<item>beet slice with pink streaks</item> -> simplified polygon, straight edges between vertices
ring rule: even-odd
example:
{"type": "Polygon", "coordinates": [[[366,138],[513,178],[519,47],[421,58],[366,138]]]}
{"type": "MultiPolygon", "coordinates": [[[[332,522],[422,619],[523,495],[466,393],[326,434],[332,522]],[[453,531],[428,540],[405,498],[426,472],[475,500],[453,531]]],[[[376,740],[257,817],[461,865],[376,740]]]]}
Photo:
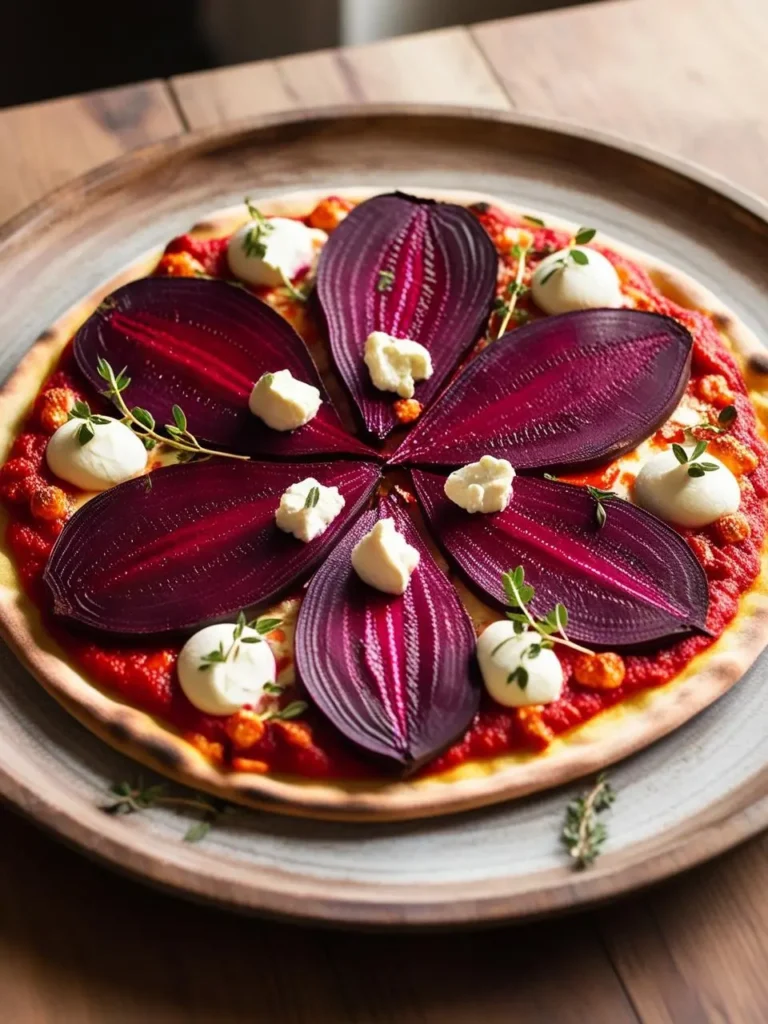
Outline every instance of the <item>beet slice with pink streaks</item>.
{"type": "Polygon", "coordinates": [[[434,533],[450,559],[485,597],[498,604],[506,604],[501,575],[521,564],[535,593],[530,610],[540,618],[561,601],[569,612],[568,636],[583,642],[605,647],[630,646],[705,628],[708,606],[708,587],[705,573],[684,539],[662,521],[626,501],[614,498],[603,503],[608,517],[602,529],[597,526],[595,501],[584,488],[530,477],[515,477],[511,502],[505,511],[491,515],[467,513],[443,496],[444,476],[413,470],[417,494],[434,533]]]}
{"type": "Polygon", "coordinates": [[[375,389],[363,359],[365,342],[371,332],[378,331],[420,343],[431,352],[433,376],[416,384],[414,398],[426,405],[439,393],[448,375],[484,329],[494,296],[499,258],[487,233],[472,214],[460,206],[394,193],[374,197],[356,207],[333,232],[321,254],[317,276],[317,294],[325,316],[335,364],[361,414],[364,424],[373,435],[383,439],[398,424],[393,408],[398,395],[375,389]]]}
{"type": "Polygon", "coordinates": [[[379,757],[406,774],[443,749],[467,728],[478,706],[479,690],[471,668],[476,641],[472,624],[453,587],[434,561],[407,514],[394,499],[384,499],[377,510],[364,513],[313,577],[299,612],[296,634],[296,663],[299,676],[316,706],[346,738],[366,753],[379,757]],[[403,596],[386,595],[359,580],[350,562],[352,547],[380,518],[393,517],[398,530],[420,551],[421,559],[403,596]]]}
{"type": "Polygon", "coordinates": [[[190,431],[200,440],[223,450],[272,458],[304,458],[321,455],[338,455],[377,458],[368,447],[344,430],[305,344],[290,324],[266,304],[235,284],[204,279],[156,277],[132,282],[111,294],[75,335],[74,348],[78,366],[94,387],[101,391],[106,386],[97,371],[99,357],[110,363],[117,374],[125,366],[132,383],[122,395],[129,406],[146,407],[160,425],[174,422],[170,411],[175,403],[185,411],[190,431]],[[315,418],[295,431],[283,432],[270,429],[247,409],[253,383],[264,373],[288,368],[293,376],[320,389],[323,402],[315,418]]]}
{"type": "Polygon", "coordinates": [[[682,396],[690,374],[692,336],[674,319],[657,314],[625,309],[594,309],[541,319],[505,335],[472,360],[434,406],[420,419],[390,461],[421,465],[462,465],[488,454],[506,458],[518,469],[593,465],[615,459],[649,437],[669,417],[682,396]]]}
{"type": "Polygon", "coordinates": [[[98,630],[121,634],[150,634],[189,629],[231,616],[246,607],[267,602],[308,575],[327,555],[356,517],[379,479],[379,466],[369,463],[345,461],[292,465],[216,460],[162,468],[152,472],[150,489],[144,477],[118,485],[89,501],[68,521],[51,554],[44,576],[57,615],[98,630]],[[285,488],[311,475],[323,484],[338,487],[347,504],[323,534],[306,544],[276,528],[275,513],[285,488]]]}

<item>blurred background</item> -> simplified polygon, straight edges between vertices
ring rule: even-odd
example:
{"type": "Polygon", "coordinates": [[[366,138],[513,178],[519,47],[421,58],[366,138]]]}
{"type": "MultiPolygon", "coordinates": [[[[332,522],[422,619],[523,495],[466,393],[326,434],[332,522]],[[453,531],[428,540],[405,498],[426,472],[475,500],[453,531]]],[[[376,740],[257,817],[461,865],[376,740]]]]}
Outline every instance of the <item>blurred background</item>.
{"type": "Polygon", "coordinates": [[[173,74],[333,46],[359,44],[393,36],[469,22],[575,5],[582,0],[280,0],[273,2],[255,0],[133,0],[119,7],[105,0],[103,6],[93,0],[38,0],[33,4],[6,1],[3,5],[4,30],[0,39],[0,107],[173,74]]]}

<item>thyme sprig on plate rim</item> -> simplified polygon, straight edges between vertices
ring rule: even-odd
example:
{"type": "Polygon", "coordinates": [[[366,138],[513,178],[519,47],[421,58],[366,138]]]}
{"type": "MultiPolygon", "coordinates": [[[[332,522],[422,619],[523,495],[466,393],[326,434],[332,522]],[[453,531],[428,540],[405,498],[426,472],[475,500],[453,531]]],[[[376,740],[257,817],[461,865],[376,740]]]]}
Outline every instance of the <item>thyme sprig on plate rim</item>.
{"type": "Polygon", "coordinates": [[[169,786],[164,783],[145,785],[141,776],[135,784],[126,780],[113,784],[109,791],[113,799],[99,809],[111,816],[121,816],[134,813],[139,813],[154,807],[163,806],[187,809],[202,813],[202,818],[190,825],[183,837],[185,842],[198,842],[204,838],[220,815],[234,809],[223,801],[214,799],[200,793],[194,793],[190,796],[185,796],[169,794],[169,786]]]}
{"type": "Polygon", "coordinates": [[[77,400],[68,414],[68,420],[77,419],[83,420],[80,426],[76,432],[76,436],[79,444],[83,446],[89,443],[95,435],[94,426],[99,425],[105,425],[111,422],[111,418],[92,414],[88,403],[81,400],[77,400]]]}
{"type": "Polygon", "coordinates": [[[597,778],[591,789],[568,804],[561,833],[561,839],[574,861],[574,866],[578,869],[589,867],[599,855],[607,837],[607,829],[605,823],[598,820],[598,816],[612,805],[615,799],[615,793],[607,779],[607,775],[604,771],[597,778]]]}
{"type": "Polygon", "coordinates": [[[131,384],[131,378],[126,375],[127,367],[116,373],[110,364],[100,356],[97,365],[97,373],[109,385],[102,394],[114,401],[123,417],[123,421],[140,436],[146,447],[151,450],[159,443],[182,453],[180,461],[187,461],[198,456],[218,456],[239,460],[249,460],[250,456],[209,449],[202,446],[188,429],[186,416],[178,404],[171,407],[174,423],[165,425],[167,436],[157,432],[155,419],[149,411],[137,406],[130,409],[121,394],[131,384]]]}

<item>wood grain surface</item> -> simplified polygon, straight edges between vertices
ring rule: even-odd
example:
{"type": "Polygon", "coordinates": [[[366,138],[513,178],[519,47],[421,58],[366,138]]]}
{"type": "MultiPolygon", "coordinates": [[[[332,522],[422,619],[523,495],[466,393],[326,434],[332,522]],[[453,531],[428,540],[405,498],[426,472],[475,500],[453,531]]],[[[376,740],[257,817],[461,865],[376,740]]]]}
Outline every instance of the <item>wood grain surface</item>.
{"type": "MultiPolygon", "coordinates": [[[[418,1024],[488,1021],[703,1022],[763,1022],[768,1016],[768,839],[764,836],[704,867],[608,909],[555,922],[472,935],[401,938],[331,934],[238,918],[179,902],[106,873],[3,810],[0,819],[0,1017],[24,1024],[154,1021],[349,1021],[418,1024]]],[[[699,160],[767,196],[768,120],[761,103],[766,91],[765,39],[768,29],[763,0],[675,0],[626,0],[437,34],[429,62],[441,60],[436,51],[464,52],[460,64],[418,67],[419,93],[407,91],[412,68],[402,63],[407,47],[432,47],[429,35],[341,54],[313,54],[177,79],[172,87],[188,124],[208,124],[270,110],[356,99],[441,99],[449,87],[451,101],[500,106],[504,88],[516,108],[613,130],[699,160]],[[543,76],[555,53],[558,73],[543,76]],[[675,82],[676,93],[660,87],[659,81],[675,82]]],[[[158,82],[104,94],[0,112],[0,215],[9,216],[47,189],[132,147],[180,131],[173,98],[158,82]]]]}

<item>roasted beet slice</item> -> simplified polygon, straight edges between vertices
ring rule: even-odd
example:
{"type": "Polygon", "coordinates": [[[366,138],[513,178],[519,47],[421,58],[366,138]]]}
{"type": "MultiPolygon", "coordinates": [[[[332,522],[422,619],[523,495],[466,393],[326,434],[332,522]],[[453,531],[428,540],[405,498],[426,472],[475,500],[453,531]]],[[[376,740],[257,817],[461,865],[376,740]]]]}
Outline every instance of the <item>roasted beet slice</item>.
{"type": "Polygon", "coordinates": [[[471,673],[475,639],[472,624],[453,588],[421,540],[408,515],[393,498],[387,498],[376,511],[365,512],[315,574],[300,609],[296,634],[296,662],[299,675],[315,704],[347,739],[369,754],[377,755],[406,773],[440,751],[466,729],[478,706],[479,692],[471,673]],[[382,516],[394,518],[398,530],[420,551],[421,558],[403,597],[384,594],[363,583],[354,572],[350,559],[353,546],[382,516]]]}
{"type": "Polygon", "coordinates": [[[383,439],[397,423],[393,407],[398,395],[375,389],[363,358],[366,339],[374,331],[383,331],[395,337],[419,342],[430,351],[434,371],[431,378],[417,383],[414,397],[424,405],[435,397],[465,351],[484,329],[494,295],[499,258],[488,236],[475,217],[462,207],[396,193],[377,196],[356,207],[332,234],[321,255],[317,277],[317,293],[326,319],[332,352],[338,370],[359,409],[368,431],[383,439]]]}
{"type": "Polygon", "coordinates": [[[51,554],[44,576],[57,614],[93,628],[119,634],[146,634],[189,629],[236,614],[239,609],[268,601],[303,578],[323,559],[357,516],[380,476],[377,464],[347,461],[292,465],[217,460],[158,469],[151,474],[151,488],[143,477],[103,492],[83,506],[66,525],[51,554]],[[275,526],[275,512],[285,488],[309,475],[323,484],[338,487],[346,502],[343,511],[321,536],[306,545],[275,526]]]}
{"type": "Polygon", "coordinates": [[[415,426],[391,461],[424,465],[457,465],[475,461],[485,454],[507,458],[516,469],[587,465],[615,459],[651,435],[670,415],[682,396],[689,377],[692,342],[690,333],[673,319],[656,314],[622,309],[597,309],[545,318],[507,334],[473,360],[434,406],[415,426]]]}
{"type": "Polygon", "coordinates": [[[685,541],[674,530],[650,514],[619,498],[605,502],[606,524],[598,529],[595,502],[585,488],[528,477],[515,478],[511,502],[505,511],[490,515],[466,513],[443,495],[444,476],[414,470],[417,493],[429,521],[448,556],[479,591],[494,602],[505,604],[501,574],[522,564],[528,582],[536,589],[531,609],[540,618],[561,601],[569,612],[568,636],[586,643],[609,647],[635,645],[705,627],[708,605],[708,585],[702,568],[685,541]]]}
{"type": "Polygon", "coordinates": [[[171,409],[175,403],[185,411],[190,431],[200,440],[224,450],[272,458],[298,458],[322,455],[351,455],[375,457],[369,449],[343,429],[304,342],[284,318],[241,287],[225,282],[202,279],[157,277],[132,282],[111,294],[75,335],[74,349],[79,368],[99,391],[106,386],[96,371],[99,357],[106,359],[117,373],[125,366],[132,382],[123,395],[128,405],[147,408],[159,424],[173,423],[171,409]],[[290,433],[271,430],[248,411],[248,401],[254,382],[265,372],[289,369],[294,377],[319,388],[324,400],[317,415],[306,425],[290,433]]]}

